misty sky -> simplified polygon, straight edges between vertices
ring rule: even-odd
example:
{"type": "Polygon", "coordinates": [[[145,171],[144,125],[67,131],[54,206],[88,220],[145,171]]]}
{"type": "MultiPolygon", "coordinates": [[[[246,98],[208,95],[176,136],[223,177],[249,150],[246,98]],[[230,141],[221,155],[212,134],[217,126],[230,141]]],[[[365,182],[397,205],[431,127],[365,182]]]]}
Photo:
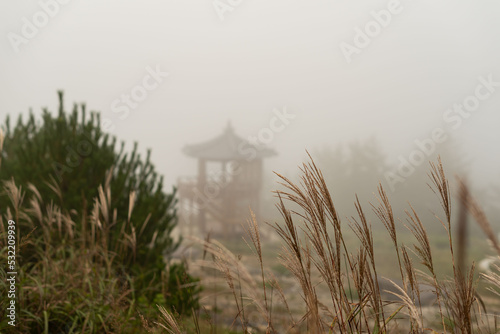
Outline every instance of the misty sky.
{"type": "Polygon", "coordinates": [[[324,146],[377,137],[387,155],[389,164],[396,164],[398,155],[406,157],[415,149],[414,141],[429,137],[433,129],[439,126],[450,131],[464,147],[463,152],[471,158],[476,175],[493,175],[499,183],[500,103],[500,85],[454,130],[453,122],[442,119],[446,110],[474,95],[482,77],[500,83],[500,5],[499,1],[429,0],[412,1],[402,0],[388,23],[348,61],[341,50],[341,42],[355,47],[356,28],[364,30],[367,23],[376,22],[372,11],[386,10],[392,1],[319,0],[315,1],[271,0],[215,1],[220,6],[231,6],[231,11],[219,12],[214,8],[214,1],[150,0],[91,1],[75,0],[51,8],[53,16],[29,38],[23,37],[23,25],[33,24],[34,17],[43,20],[42,7],[55,1],[1,1],[0,6],[1,37],[0,42],[0,118],[2,123],[7,113],[17,117],[19,113],[27,114],[31,107],[38,116],[44,106],[55,112],[57,107],[57,90],[64,89],[67,109],[75,102],[86,102],[88,109],[101,111],[113,127],[112,133],[129,144],[138,140],[141,149],[152,148],[154,164],[165,175],[167,188],[181,175],[194,174],[196,163],[181,153],[183,145],[200,142],[218,135],[230,119],[237,133],[244,137],[258,135],[261,129],[268,127],[277,110],[285,110],[295,116],[283,130],[275,133],[270,144],[280,155],[265,162],[266,169],[295,174],[295,167],[304,159],[305,149],[313,151],[324,146]],[[126,112],[121,97],[144,84],[144,77],[156,69],[170,74],[155,81],[151,78],[145,82],[151,89],[143,100],[126,112]],[[12,43],[13,34],[25,38],[24,42],[12,43]]]}

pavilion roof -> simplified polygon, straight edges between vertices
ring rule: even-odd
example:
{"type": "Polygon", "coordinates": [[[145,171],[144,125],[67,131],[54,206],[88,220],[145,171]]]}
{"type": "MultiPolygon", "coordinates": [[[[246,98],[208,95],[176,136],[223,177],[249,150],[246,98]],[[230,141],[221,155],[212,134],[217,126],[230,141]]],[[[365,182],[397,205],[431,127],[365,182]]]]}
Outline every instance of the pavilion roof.
{"type": "Polygon", "coordinates": [[[214,161],[219,161],[260,159],[276,155],[276,152],[272,149],[262,145],[255,145],[237,135],[236,134],[230,123],[228,125],[222,134],[212,139],[202,143],[185,146],[183,150],[184,153],[189,156],[214,161]]]}

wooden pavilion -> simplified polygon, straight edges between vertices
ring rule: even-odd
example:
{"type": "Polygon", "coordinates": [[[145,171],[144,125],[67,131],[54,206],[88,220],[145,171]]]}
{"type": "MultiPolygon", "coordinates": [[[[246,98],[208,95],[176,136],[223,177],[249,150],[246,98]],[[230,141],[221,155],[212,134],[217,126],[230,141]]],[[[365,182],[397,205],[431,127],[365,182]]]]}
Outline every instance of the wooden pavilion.
{"type": "Polygon", "coordinates": [[[197,159],[198,167],[198,175],[194,177],[188,177],[180,178],[178,182],[178,191],[181,222],[179,227],[190,234],[200,234],[204,235],[209,231],[228,237],[238,232],[241,225],[249,215],[249,206],[258,216],[259,210],[259,200],[262,181],[262,159],[276,155],[275,151],[265,146],[252,144],[246,140],[236,135],[230,122],[222,134],[212,139],[202,143],[185,146],[183,152],[187,155],[197,159]]]}

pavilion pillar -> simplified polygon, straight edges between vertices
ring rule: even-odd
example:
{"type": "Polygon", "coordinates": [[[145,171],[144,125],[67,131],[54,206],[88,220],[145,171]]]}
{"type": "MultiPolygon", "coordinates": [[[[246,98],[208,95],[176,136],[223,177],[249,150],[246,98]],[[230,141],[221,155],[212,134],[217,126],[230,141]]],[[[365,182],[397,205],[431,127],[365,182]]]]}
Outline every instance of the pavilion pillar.
{"type": "MultiPolygon", "coordinates": [[[[204,197],[204,193],[204,189],[206,185],[206,160],[200,158],[198,161],[198,185],[197,185],[199,193],[204,197]]],[[[200,198],[199,208],[197,222],[198,225],[203,234],[206,234],[206,210],[205,205],[208,205],[206,198],[200,198]]]]}
{"type": "Polygon", "coordinates": [[[254,168],[253,174],[255,187],[253,189],[251,196],[252,209],[257,218],[259,221],[261,217],[260,212],[260,194],[263,181],[263,163],[262,159],[254,161],[253,169],[254,168]]]}
{"type": "MultiPolygon", "coordinates": [[[[230,210],[232,194],[232,190],[229,184],[227,184],[228,180],[227,175],[227,161],[221,161],[221,174],[220,185],[221,193],[219,194],[222,201],[221,207],[222,221],[227,222],[230,217],[230,210]]],[[[228,227],[224,232],[227,238],[228,227]]]]}
{"type": "Polygon", "coordinates": [[[222,161],[221,164],[221,180],[220,180],[223,185],[225,185],[227,180],[227,163],[226,161],[222,161]]]}

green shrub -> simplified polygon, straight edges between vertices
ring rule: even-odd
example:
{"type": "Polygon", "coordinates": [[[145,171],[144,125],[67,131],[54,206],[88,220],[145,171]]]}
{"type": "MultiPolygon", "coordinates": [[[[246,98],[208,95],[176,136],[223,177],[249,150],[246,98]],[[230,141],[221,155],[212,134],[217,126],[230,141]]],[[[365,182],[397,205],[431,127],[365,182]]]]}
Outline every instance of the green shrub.
{"type": "Polygon", "coordinates": [[[167,281],[167,292],[165,298],[165,304],[173,311],[183,315],[190,315],[192,310],[197,310],[199,307],[199,295],[201,291],[198,278],[195,278],[188,274],[187,266],[185,262],[177,263],[170,266],[167,281]]]}
{"type": "MultiPolygon", "coordinates": [[[[132,275],[137,278],[136,289],[152,300],[154,293],[148,287],[152,284],[158,284],[164,265],[164,258],[169,256],[175,250],[179,243],[174,241],[170,235],[176,223],[175,200],[175,190],[169,194],[163,192],[163,178],[159,176],[150,160],[150,150],[144,160],[137,152],[137,143],[129,154],[124,152],[124,142],[118,150],[115,138],[103,132],[101,128],[99,114],[92,111],[89,118],[84,104],[80,111],[76,103],[71,114],[64,111],[63,93],[59,92],[59,109],[57,117],[44,108],[42,122],[36,121],[32,112],[25,123],[20,115],[16,127],[11,128],[9,116],[4,123],[5,137],[2,164],[0,170],[0,181],[14,179],[16,183],[26,189],[32,183],[45,203],[56,203],[64,213],[81,213],[70,217],[85,235],[85,220],[95,207],[94,199],[99,197],[99,204],[112,210],[102,210],[100,219],[107,222],[106,242],[110,250],[116,251],[122,265],[120,276],[132,275]],[[135,245],[133,253],[131,247],[123,247],[119,237],[125,232],[130,233],[135,245]],[[101,184],[107,184],[111,196],[98,190],[101,184]],[[128,196],[133,193],[133,211],[129,217],[130,200],[128,196]]],[[[7,208],[15,211],[5,193],[0,199],[0,213],[5,215],[7,208]]],[[[41,232],[38,228],[34,233],[37,237],[41,232]]],[[[31,257],[24,261],[35,261],[31,257]]]]}
{"type": "MultiPolygon", "coordinates": [[[[143,161],[137,151],[137,144],[130,155],[115,150],[115,138],[109,144],[109,136],[101,133],[98,114],[91,114],[90,120],[86,120],[84,106],[80,116],[76,106],[70,116],[64,113],[61,92],[58,118],[45,111],[42,124],[35,122],[33,113],[25,124],[21,118],[11,131],[8,118],[4,127],[6,136],[3,146],[0,132],[0,263],[7,263],[7,221],[13,219],[16,223],[16,240],[17,302],[16,327],[9,326],[7,317],[0,318],[0,333],[139,333],[150,329],[148,318],[156,318],[157,304],[183,310],[197,309],[199,288],[198,280],[189,275],[184,264],[171,266],[167,272],[167,259],[180,243],[175,241],[169,236],[176,222],[175,191],[171,194],[164,193],[162,183],[150,161],[150,153],[143,161]],[[78,159],[70,160],[64,153],[87,144],[88,151],[80,150],[78,159]],[[176,277],[182,285],[173,287],[170,280],[176,277]]],[[[0,289],[5,292],[8,287],[5,267],[0,266],[0,289]]],[[[0,299],[0,309],[5,310],[9,300],[4,293],[0,299]]]]}

